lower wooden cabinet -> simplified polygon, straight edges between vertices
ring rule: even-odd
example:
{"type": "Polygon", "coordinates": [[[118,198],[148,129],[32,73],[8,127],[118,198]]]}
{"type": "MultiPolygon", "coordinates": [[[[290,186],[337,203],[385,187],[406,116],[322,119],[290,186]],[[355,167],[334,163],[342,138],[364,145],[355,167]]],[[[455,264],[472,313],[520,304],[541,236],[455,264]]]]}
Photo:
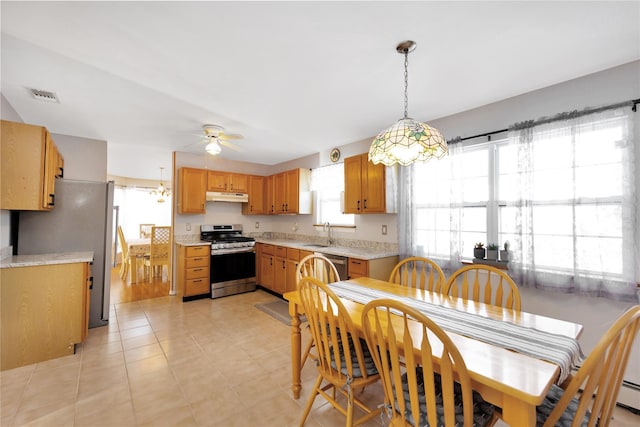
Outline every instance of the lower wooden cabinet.
{"type": "Polygon", "coordinates": [[[90,298],[90,265],[86,261],[73,263],[40,265],[6,268],[0,269],[1,360],[0,370],[10,369],[55,358],[75,354],[75,344],[81,343],[88,335],[89,304],[90,298]]]}
{"type": "Polygon", "coordinates": [[[349,258],[348,265],[348,278],[353,279],[359,277],[369,277],[387,281],[393,268],[398,263],[398,256],[392,256],[390,257],[379,258],[370,260],[366,260],[355,258],[349,258]]]}
{"type": "Polygon", "coordinates": [[[259,284],[269,290],[274,290],[274,283],[275,261],[274,251],[275,249],[274,245],[266,244],[261,244],[261,248],[260,250],[261,254],[260,263],[260,280],[259,284]]]}
{"type": "Polygon", "coordinates": [[[210,256],[211,246],[207,244],[191,246],[178,244],[177,257],[177,269],[176,273],[177,283],[177,287],[181,288],[183,293],[183,301],[191,299],[198,296],[206,296],[210,294],[210,256]]]}

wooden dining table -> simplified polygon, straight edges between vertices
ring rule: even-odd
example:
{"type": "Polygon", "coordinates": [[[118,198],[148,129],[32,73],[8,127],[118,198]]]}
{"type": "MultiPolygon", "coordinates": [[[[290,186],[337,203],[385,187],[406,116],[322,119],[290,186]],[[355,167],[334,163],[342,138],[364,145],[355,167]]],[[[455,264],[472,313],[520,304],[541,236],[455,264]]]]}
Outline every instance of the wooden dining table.
{"type": "Polygon", "coordinates": [[[151,238],[139,238],[137,239],[128,239],[127,244],[129,248],[129,255],[133,262],[133,267],[130,273],[130,283],[137,283],[138,280],[137,275],[139,267],[138,262],[144,260],[144,256],[149,254],[150,250],[151,238]]]}
{"type": "MultiPolygon", "coordinates": [[[[448,332],[464,359],[471,377],[473,388],[479,392],[485,400],[501,408],[504,421],[514,427],[530,427],[536,425],[536,408],[543,400],[551,386],[559,378],[560,370],[558,365],[465,336],[448,332]]],[[[583,330],[582,325],[524,312],[515,311],[400,285],[366,277],[344,281],[356,285],[391,293],[400,297],[406,297],[501,321],[577,339],[583,330]]],[[[299,399],[301,388],[301,354],[300,315],[304,314],[298,291],[284,293],[284,297],[289,303],[289,313],[292,319],[291,332],[292,391],[295,399],[299,399]]],[[[349,313],[358,334],[362,337],[362,310],[364,305],[345,298],[340,298],[349,313]]]]}

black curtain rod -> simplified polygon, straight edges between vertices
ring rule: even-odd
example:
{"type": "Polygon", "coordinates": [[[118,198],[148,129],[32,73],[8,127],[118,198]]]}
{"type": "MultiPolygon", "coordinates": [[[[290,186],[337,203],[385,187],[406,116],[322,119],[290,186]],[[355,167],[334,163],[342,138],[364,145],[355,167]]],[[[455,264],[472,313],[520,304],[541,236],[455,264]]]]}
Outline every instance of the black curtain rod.
{"type": "MultiPolygon", "coordinates": [[[[551,117],[544,117],[540,119],[532,121],[529,123],[533,125],[546,124],[558,120],[565,119],[567,114],[572,114],[573,117],[604,111],[609,109],[618,108],[630,105],[633,112],[637,112],[637,104],[640,104],[640,98],[632,100],[590,109],[586,109],[582,111],[575,111],[568,113],[564,113],[551,117]]],[[[509,131],[509,128],[503,129],[484,133],[462,138],[460,136],[447,141],[447,143],[456,143],[480,137],[488,137],[488,141],[491,141],[491,136],[497,134],[509,131]]]]}

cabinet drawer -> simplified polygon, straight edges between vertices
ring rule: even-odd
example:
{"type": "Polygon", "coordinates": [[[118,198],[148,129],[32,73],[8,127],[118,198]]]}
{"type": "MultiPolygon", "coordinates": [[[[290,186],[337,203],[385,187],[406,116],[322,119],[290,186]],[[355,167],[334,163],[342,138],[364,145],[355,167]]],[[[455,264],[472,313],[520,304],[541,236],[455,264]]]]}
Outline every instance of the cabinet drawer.
{"type": "Polygon", "coordinates": [[[298,249],[291,248],[287,248],[287,259],[295,261],[299,261],[300,259],[300,250],[298,249]]]}
{"type": "Polygon", "coordinates": [[[210,284],[208,278],[199,278],[195,279],[191,279],[186,281],[186,286],[185,293],[187,296],[205,294],[210,292],[210,284]]]}
{"type": "Polygon", "coordinates": [[[272,245],[267,244],[263,244],[262,247],[262,253],[265,254],[273,255],[274,253],[274,248],[276,248],[272,245]]]}
{"type": "Polygon", "coordinates": [[[275,249],[275,255],[278,257],[286,258],[287,254],[287,249],[286,247],[276,246],[275,249]]]}
{"type": "Polygon", "coordinates": [[[188,268],[203,267],[207,267],[209,264],[209,257],[207,253],[207,256],[201,256],[190,258],[186,258],[185,261],[185,267],[188,268]]]}
{"type": "Polygon", "coordinates": [[[210,245],[204,245],[200,246],[190,246],[186,247],[186,257],[195,257],[209,255],[210,253],[210,245]]]}
{"type": "Polygon", "coordinates": [[[368,261],[354,258],[349,258],[349,268],[348,272],[350,277],[362,276],[366,276],[368,272],[368,261]]]}
{"type": "Polygon", "coordinates": [[[186,272],[186,279],[204,278],[209,279],[209,269],[205,267],[199,267],[195,268],[192,268],[186,269],[185,274],[186,272]]]}

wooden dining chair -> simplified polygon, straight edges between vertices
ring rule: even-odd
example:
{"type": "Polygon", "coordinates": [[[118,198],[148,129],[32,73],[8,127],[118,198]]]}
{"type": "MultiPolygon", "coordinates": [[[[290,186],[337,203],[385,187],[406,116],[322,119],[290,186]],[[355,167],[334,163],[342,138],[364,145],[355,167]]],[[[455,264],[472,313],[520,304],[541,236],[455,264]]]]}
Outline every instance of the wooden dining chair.
{"type": "Polygon", "coordinates": [[[303,277],[299,283],[299,293],[304,312],[308,320],[313,338],[316,344],[318,376],[304,411],[300,426],[303,426],[318,395],[322,396],[335,408],[346,416],[346,426],[358,425],[376,417],[381,413],[382,408],[369,408],[355,396],[356,390],[377,382],[380,377],[364,340],[357,337],[350,315],[338,297],[329,289],[328,285],[313,277],[303,277]],[[346,400],[346,408],[342,406],[336,397],[336,393],[340,393],[346,400]],[[365,414],[354,420],[354,410],[356,406],[365,414]],[[327,393],[330,389],[334,393],[327,393]]]}
{"type": "Polygon", "coordinates": [[[488,265],[480,264],[471,264],[463,267],[455,271],[449,278],[445,286],[443,293],[445,294],[496,306],[512,309],[516,311],[521,311],[521,297],[518,287],[505,271],[488,265]]]}
{"type": "Polygon", "coordinates": [[[131,269],[136,267],[132,267],[132,260],[129,253],[129,247],[124,235],[123,228],[119,225],[117,230],[121,248],[121,260],[120,271],[119,271],[121,279],[126,281],[127,275],[131,269]]]}
{"type": "Polygon", "coordinates": [[[153,226],[151,234],[150,251],[149,256],[145,258],[145,278],[149,278],[149,280],[157,274],[162,275],[163,266],[169,266],[170,262],[170,256],[171,226],[153,226]]]}
{"type": "Polygon", "coordinates": [[[431,291],[440,293],[443,292],[446,281],[445,275],[440,267],[433,261],[424,257],[409,257],[402,260],[393,268],[388,281],[413,288],[431,291]]]}
{"type": "Polygon", "coordinates": [[[443,330],[424,314],[397,300],[387,299],[377,299],[366,304],[362,313],[363,331],[384,388],[386,412],[391,419],[390,426],[398,426],[490,426],[496,423],[498,418],[494,407],[482,399],[481,395],[472,389],[471,380],[464,361],[455,344],[443,330]],[[421,349],[418,355],[414,349],[421,349]]]}
{"type": "MultiPolygon", "coordinates": [[[[328,258],[321,254],[314,253],[303,258],[298,264],[296,271],[296,275],[297,287],[299,287],[299,282],[302,277],[313,277],[325,283],[333,283],[341,280],[338,272],[335,266],[328,258]]],[[[310,339],[303,354],[301,364],[300,366],[304,366],[308,358],[315,360],[315,356],[311,354],[311,350],[314,346],[314,340],[310,339]]]]}
{"type": "Polygon", "coordinates": [[[636,305],[628,310],[616,320],[584,361],[576,374],[561,387],[553,385],[543,402],[537,409],[537,425],[545,427],[552,427],[557,425],[570,426],[607,427],[612,419],[612,412],[616,404],[617,397],[634,342],[640,330],[640,305],[636,305]]]}
{"type": "Polygon", "coordinates": [[[140,238],[150,238],[151,236],[152,227],[156,225],[154,224],[140,224],[139,227],[140,238]]]}

